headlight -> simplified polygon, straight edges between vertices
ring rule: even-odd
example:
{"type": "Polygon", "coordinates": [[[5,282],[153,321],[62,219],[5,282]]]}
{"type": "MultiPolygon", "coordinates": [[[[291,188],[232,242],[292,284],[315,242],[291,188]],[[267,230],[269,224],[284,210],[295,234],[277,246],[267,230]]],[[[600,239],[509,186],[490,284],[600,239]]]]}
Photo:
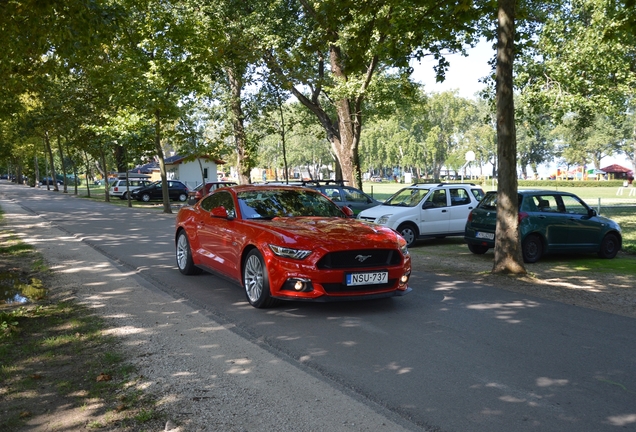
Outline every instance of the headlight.
{"type": "Polygon", "coordinates": [[[405,256],[409,255],[409,253],[408,248],[406,244],[402,245],[400,245],[400,252],[405,256]]]}
{"type": "Polygon", "coordinates": [[[269,248],[278,256],[295,259],[301,260],[305,258],[313,252],[309,250],[303,250],[284,247],[269,244],[269,248]]]}
{"type": "Polygon", "coordinates": [[[387,214],[382,216],[376,220],[376,223],[382,225],[386,225],[388,221],[388,219],[392,216],[391,214],[387,214]]]}

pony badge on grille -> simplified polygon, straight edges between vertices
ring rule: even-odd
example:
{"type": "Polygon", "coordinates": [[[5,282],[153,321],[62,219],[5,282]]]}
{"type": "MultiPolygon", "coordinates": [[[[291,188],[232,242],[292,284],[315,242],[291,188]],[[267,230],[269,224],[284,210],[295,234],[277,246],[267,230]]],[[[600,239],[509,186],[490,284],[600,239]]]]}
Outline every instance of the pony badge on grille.
{"type": "Polygon", "coordinates": [[[363,262],[372,256],[373,255],[358,255],[354,258],[357,260],[362,263],[363,262]]]}

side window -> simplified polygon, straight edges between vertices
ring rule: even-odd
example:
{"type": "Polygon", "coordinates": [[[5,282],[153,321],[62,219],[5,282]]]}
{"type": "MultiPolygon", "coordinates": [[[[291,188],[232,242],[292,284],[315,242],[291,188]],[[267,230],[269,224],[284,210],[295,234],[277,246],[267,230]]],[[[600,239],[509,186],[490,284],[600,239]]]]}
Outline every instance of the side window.
{"type": "Polygon", "coordinates": [[[556,200],[555,196],[549,195],[541,195],[534,197],[535,204],[539,212],[552,213],[559,212],[559,206],[556,200]]]}
{"type": "Polygon", "coordinates": [[[426,202],[432,202],[434,206],[438,208],[447,206],[446,191],[447,190],[442,189],[436,190],[427,198],[426,202]]]}
{"type": "Polygon", "coordinates": [[[335,188],[325,187],[323,190],[324,195],[330,198],[332,201],[337,202],[341,202],[342,200],[341,195],[339,189],[335,188]]]}
{"type": "Polygon", "coordinates": [[[451,206],[455,206],[466,205],[471,203],[470,197],[465,189],[461,188],[455,189],[450,189],[449,193],[451,198],[451,206]]]}
{"type": "Polygon", "coordinates": [[[569,196],[561,196],[562,200],[562,206],[565,213],[571,214],[588,215],[588,208],[582,203],[573,197],[569,196]]]}
{"type": "Polygon", "coordinates": [[[361,203],[368,203],[368,200],[366,196],[358,191],[354,189],[347,188],[343,188],[343,191],[345,195],[345,201],[361,203]]]}
{"type": "Polygon", "coordinates": [[[200,207],[206,211],[210,211],[214,206],[215,201],[214,196],[213,194],[212,196],[208,196],[201,200],[200,205],[200,207]]]}
{"type": "Polygon", "coordinates": [[[215,208],[222,206],[227,210],[228,216],[233,218],[236,217],[236,214],[234,201],[230,193],[226,192],[219,192],[206,197],[202,200],[200,205],[205,211],[209,211],[215,208]]]}

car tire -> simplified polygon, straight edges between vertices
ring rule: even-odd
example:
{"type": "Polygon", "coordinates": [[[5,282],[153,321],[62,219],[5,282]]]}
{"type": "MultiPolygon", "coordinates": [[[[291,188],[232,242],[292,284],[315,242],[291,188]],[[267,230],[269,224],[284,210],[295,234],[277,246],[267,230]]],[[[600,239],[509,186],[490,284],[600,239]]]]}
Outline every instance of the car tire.
{"type": "Polygon", "coordinates": [[[468,243],[468,247],[470,251],[474,254],[484,254],[488,251],[489,247],[483,245],[469,244],[468,243]]]}
{"type": "Polygon", "coordinates": [[[178,198],[178,199],[180,202],[184,202],[186,201],[188,197],[187,194],[183,193],[181,193],[178,198]]]}
{"type": "Polygon", "coordinates": [[[121,198],[123,200],[127,200],[128,198],[128,193],[126,192],[124,192],[121,198]]]}
{"type": "Polygon", "coordinates": [[[418,237],[418,233],[417,229],[415,225],[411,223],[403,223],[398,227],[397,232],[405,239],[407,243],[407,247],[413,246],[418,237]]]}
{"type": "Polygon", "coordinates": [[[600,244],[600,248],[598,252],[598,256],[605,259],[613,259],[617,254],[619,250],[619,241],[617,236],[612,233],[607,233],[600,244]]]}
{"type": "Polygon", "coordinates": [[[524,262],[529,263],[534,263],[538,261],[541,257],[543,253],[543,245],[542,241],[540,237],[536,235],[528,235],[522,243],[522,250],[523,258],[524,262]]]}
{"type": "Polygon", "coordinates": [[[189,242],[187,236],[186,232],[182,230],[178,235],[176,243],[176,259],[178,268],[181,273],[185,275],[192,275],[201,273],[201,270],[195,266],[192,258],[192,254],[189,242]]]}
{"type": "Polygon", "coordinates": [[[145,193],[141,195],[141,200],[144,202],[149,202],[151,198],[149,194],[145,193]]]}
{"type": "Polygon", "coordinates": [[[258,250],[254,249],[248,253],[243,265],[243,284],[248,301],[253,307],[260,308],[265,308],[273,306],[277,303],[276,299],[271,298],[268,276],[267,270],[262,256],[258,250]]]}

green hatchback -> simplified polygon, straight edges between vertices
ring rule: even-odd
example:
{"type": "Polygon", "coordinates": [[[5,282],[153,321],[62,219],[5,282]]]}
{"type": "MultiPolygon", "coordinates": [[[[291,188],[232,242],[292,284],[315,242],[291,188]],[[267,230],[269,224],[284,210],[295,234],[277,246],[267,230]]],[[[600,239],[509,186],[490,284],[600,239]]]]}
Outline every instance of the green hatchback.
{"type": "MultiPolygon", "coordinates": [[[[600,257],[610,259],[615,257],[622,245],[622,238],[620,226],[610,219],[600,216],[576,195],[566,192],[538,190],[523,190],[518,192],[519,208],[519,228],[524,262],[535,263],[546,253],[589,252],[596,252],[600,257]]],[[[495,237],[497,192],[489,192],[474,210],[469,214],[466,225],[464,238],[471,252],[477,254],[483,254],[495,246],[495,237]]]]}

